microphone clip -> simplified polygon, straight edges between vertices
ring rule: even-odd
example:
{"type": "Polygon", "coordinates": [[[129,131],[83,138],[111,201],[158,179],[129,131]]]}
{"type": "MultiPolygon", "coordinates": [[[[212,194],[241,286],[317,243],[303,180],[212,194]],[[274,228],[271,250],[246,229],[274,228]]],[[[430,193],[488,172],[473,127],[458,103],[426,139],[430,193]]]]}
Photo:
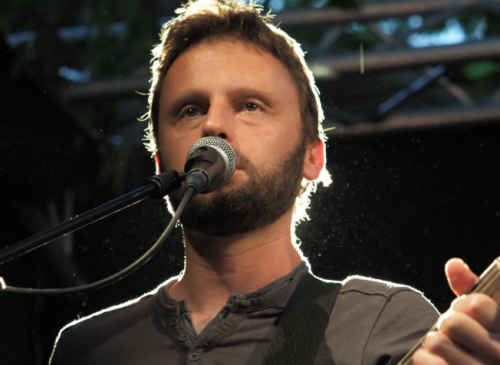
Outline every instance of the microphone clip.
{"type": "Polygon", "coordinates": [[[157,175],[147,178],[147,183],[154,184],[157,188],[156,192],[149,198],[153,199],[160,199],[167,195],[173,191],[181,187],[181,183],[185,180],[186,173],[179,174],[176,170],[170,170],[157,175]]]}

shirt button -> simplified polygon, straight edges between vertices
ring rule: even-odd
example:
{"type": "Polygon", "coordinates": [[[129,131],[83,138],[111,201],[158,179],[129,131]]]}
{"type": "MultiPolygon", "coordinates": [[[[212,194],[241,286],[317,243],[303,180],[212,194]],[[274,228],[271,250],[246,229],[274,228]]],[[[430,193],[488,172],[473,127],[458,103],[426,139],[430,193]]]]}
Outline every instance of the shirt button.
{"type": "Polygon", "coordinates": [[[182,342],[186,341],[189,337],[189,335],[185,333],[181,334],[180,334],[178,338],[181,342],[182,342]]]}
{"type": "Polygon", "coordinates": [[[177,317],[173,317],[172,319],[171,317],[169,324],[170,322],[170,326],[172,326],[172,327],[178,324],[179,320],[179,318],[177,317]]]}
{"type": "Polygon", "coordinates": [[[190,353],[188,357],[190,361],[195,361],[199,360],[200,356],[198,353],[190,353]]]}

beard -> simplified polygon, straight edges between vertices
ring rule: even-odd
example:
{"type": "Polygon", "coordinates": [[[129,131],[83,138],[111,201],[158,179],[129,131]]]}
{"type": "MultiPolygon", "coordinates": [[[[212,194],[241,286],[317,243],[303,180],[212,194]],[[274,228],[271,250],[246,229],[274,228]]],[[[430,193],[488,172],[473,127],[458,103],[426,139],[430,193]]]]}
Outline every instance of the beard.
{"type": "MultiPolygon", "coordinates": [[[[306,144],[302,137],[290,154],[273,166],[266,168],[259,168],[250,162],[248,158],[241,154],[237,153],[237,159],[242,162],[248,177],[248,181],[237,187],[217,190],[208,194],[197,195],[192,198],[180,218],[182,225],[186,228],[207,235],[224,237],[251,232],[261,227],[272,224],[292,209],[301,189],[302,174],[306,144]]],[[[169,195],[170,202],[176,211],[184,195],[184,189],[178,189],[169,195]]]]}

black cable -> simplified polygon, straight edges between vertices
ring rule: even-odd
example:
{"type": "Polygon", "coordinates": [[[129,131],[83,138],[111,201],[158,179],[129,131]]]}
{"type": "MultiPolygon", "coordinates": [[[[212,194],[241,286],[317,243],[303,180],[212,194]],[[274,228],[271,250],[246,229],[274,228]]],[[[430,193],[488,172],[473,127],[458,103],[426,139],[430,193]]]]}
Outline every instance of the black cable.
{"type": "Polygon", "coordinates": [[[170,170],[148,178],[145,186],[135,190],[86,212],[69,219],[12,245],[0,250],[0,265],[10,261],[37,248],[45,245],[57,238],[73,232],[99,220],[107,217],[133,205],[150,198],[156,199],[161,198],[173,191],[181,187],[181,183],[185,178],[185,173],[179,174],[174,170],[170,170]]]}
{"type": "Polygon", "coordinates": [[[195,193],[195,188],[189,187],[186,191],[184,196],[178,207],[178,208],[165,230],[151,248],[138,259],[124,269],[104,279],[91,283],[79,286],[64,288],[45,289],[31,288],[22,288],[9,286],[2,283],[1,292],[31,294],[61,294],[81,291],[101,288],[121,279],[130,274],[148,261],[162,248],[165,243],[167,238],[175,226],[186,205],[195,193]]]}

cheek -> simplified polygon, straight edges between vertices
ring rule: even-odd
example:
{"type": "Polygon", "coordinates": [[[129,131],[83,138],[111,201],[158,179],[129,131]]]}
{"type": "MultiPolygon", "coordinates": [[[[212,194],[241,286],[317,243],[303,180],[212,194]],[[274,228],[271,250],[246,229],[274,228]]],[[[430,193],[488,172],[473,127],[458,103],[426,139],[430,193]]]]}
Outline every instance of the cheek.
{"type": "Polygon", "coordinates": [[[160,152],[162,166],[164,171],[175,170],[180,173],[184,171],[184,167],[186,160],[184,154],[181,154],[174,150],[164,150],[160,152]]]}
{"type": "Polygon", "coordinates": [[[178,143],[171,139],[160,136],[159,146],[159,152],[163,171],[171,170],[173,169],[182,172],[186,160],[185,156],[188,152],[184,153],[184,148],[178,143]]]}
{"type": "Polygon", "coordinates": [[[162,164],[164,168],[170,170],[174,169],[180,173],[184,171],[184,166],[186,162],[188,153],[191,148],[201,137],[197,134],[177,133],[176,131],[169,128],[160,128],[159,150],[162,164]]]}

